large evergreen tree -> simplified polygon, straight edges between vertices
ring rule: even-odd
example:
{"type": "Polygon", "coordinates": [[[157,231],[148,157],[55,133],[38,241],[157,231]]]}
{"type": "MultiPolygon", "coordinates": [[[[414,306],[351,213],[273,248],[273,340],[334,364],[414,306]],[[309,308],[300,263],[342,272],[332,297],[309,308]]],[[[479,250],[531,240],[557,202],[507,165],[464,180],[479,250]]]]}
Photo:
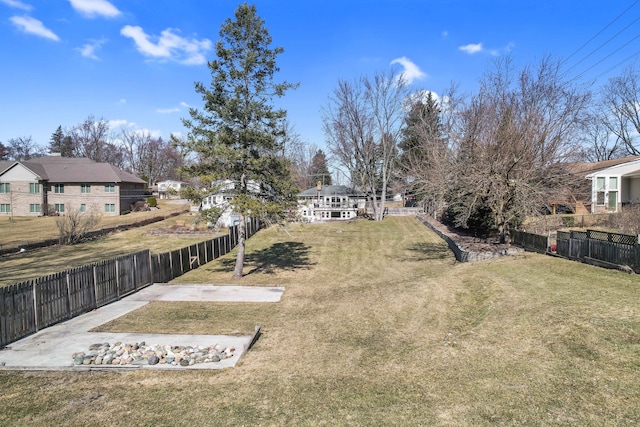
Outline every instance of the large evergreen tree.
{"type": "Polygon", "coordinates": [[[49,153],[60,153],[61,156],[66,157],[74,157],[74,152],[73,142],[70,136],[64,134],[61,125],[56,130],[52,135],[49,144],[49,153]]]}
{"type": "Polygon", "coordinates": [[[256,7],[245,3],[238,6],[235,12],[235,20],[228,19],[221,25],[220,38],[216,45],[216,59],[208,63],[213,79],[209,87],[197,82],[194,87],[204,100],[203,110],[190,109],[190,119],[183,119],[183,124],[188,130],[188,135],[181,143],[198,154],[198,163],[185,168],[185,172],[193,176],[206,176],[213,180],[232,180],[235,184],[231,206],[239,216],[238,233],[238,251],[233,278],[241,278],[244,262],[247,216],[282,213],[295,199],[289,168],[280,146],[286,112],[270,105],[273,98],[283,96],[287,90],[297,86],[286,82],[274,83],[274,75],[280,70],[276,65],[276,58],[284,49],[280,47],[270,48],[272,39],[263,21],[256,13],[256,7]],[[256,192],[253,183],[260,184],[260,193],[256,192]]]}
{"type": "Polygon", "coordinates": [[[309,169],[309,175],[316,181],[314,182],[320,181],[324,185],[332,185],[332,180],[331,175],[329,171],[326,157],[325,153],[320,149],[318,149],[312,159],[309,169]]]}
{"type": "Polygon", "coordinates": [[[450,152],[445,130],[441,118],[441,109],[437,100],[431,92],[420,92],[414,96],[404,119],[404,127],[402,133],[402,139],[399,145],[401,152],[399,159],[400,166],[399,179],[401,188],[417,197],[425,210],[432,215],[436,215],[444,205],[444,200],[450,175],[450,152]]]}

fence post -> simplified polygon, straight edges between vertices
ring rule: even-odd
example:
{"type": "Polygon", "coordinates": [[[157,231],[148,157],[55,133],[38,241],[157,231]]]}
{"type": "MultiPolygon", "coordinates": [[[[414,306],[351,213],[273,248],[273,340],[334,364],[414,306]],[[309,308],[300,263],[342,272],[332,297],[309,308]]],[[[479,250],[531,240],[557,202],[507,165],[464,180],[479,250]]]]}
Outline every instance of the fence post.
{"type": "Polygon", "coordinates": [[[93,293],[94,297],[93,306],[92,308],[97,308],[98,304],[98,293],[97,286],[98,282],[97,273],[97,263],[93,263],[92,269],[93,283],[93,293]]]}
{"type": "Polygon", "coordinates": [[[34,309],[35,331],[39,331],[39,323],[38,308],[38,304],[36,288],[36,281],[32,281],[33,304],[34,308],[34,309]]]}
{"type": "Polygon", "coordinates": [[[119,300],[120,298],[120,275],[119,273],[120,271],[118,259],[116,257],[115,262],[116,282],[116,299],[119,300]]]}
{"type": "Polygon", "coordinates": [[[71,314],[71,295],[69,279],[69,270],[65,270],[65,279],[67,295],[67,305],[66,303],[67,309],[67,319],[69,319],[72,317],[71,314]]]}

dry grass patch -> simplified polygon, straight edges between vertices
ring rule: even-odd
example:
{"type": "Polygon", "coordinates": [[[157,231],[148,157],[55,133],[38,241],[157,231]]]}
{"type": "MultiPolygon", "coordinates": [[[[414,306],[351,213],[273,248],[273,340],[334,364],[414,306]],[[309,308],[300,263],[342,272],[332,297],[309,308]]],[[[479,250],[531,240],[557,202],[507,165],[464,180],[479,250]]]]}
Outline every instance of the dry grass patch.
{"type": "MultiPolygon", "coordinates": [[[[56,217],[18,217],[0,216],[0,230],[2,230],[0,237],[0,249],[17,247],[31,243],[35,243],[50,239],[58,239],[58,230],[56,224],[56,217]]],[[[135,212],[125,215],[102,215],[98,224],[94,229],[107,228],[119,225],[126,225],[152,218],[162,218],[174,213],[183,212],[187,208],[183,205],[165,204],[160,204],[161,209],[147,212],[135,212]]]]}
{"type": "Polygon", "coordinates": [[[150,249],[152,253],[159,253],[181,248],[205,240],[202,236],[192,237],[165,237],[148,235],[149,231],[154,229],[170,227],[180,220],[189,221],[191,217],[186,214],[144,226],[116,232],[92,241],[70,246],[62,246],[58,245],[31,250],[21,253],[0,257],[0,286],[4,286],[91,263],[146,249],[150,249]]]}
{"type": "MultiPolygon", "coordinates": [[[[640,421],[640,389],[636,386],[640,365],[640,302],[637,277],[532,253],[475,264],[457,264],[444,243],[418,221],[408,218],[389,218],[380,224],[364,221],[341,224],[316,224],[289,229],[289,234],[271,229],[261,231],[248,242],[246,276],[233,284],[287,286],[281,302],[260,304],[200,303],[154,303],[102,327],[106,330],[152,332],[243,333],[260,323],[264,335],[233,370],[211,371],[104,373],[0,373],[5,385],[0,424],[53,423],[80,425],[108,420],[110,425],[129,425],[133,416],[138,424],[153,425],[178,418],[182,424],[297,425],[534,425],[634,425],[640,421]]],[[[232,254],[175,280],[180,283],[230,283],[231,269],[226,267],[236,255],[232,254]]]]}

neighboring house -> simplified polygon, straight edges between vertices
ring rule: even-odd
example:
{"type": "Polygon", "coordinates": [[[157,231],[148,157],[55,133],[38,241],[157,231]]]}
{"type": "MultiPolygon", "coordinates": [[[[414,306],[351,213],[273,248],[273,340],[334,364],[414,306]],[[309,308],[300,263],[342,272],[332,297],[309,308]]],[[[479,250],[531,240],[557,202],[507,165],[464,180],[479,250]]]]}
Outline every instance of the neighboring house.
{"type": "MultiPolygon", "coordinates": [[[[236,182],[228,180],[216,181],[212,183],[212,187],[215,188],[215,192],[213,192],[204,198],[199,206],[192,206],[192,211],[199,211],[214,208],[220,208],[222,213],[216,225],[219,227],[229,227],[235,225],[239,222],[239,215],[232,210],[230,202],[232,201],[234,192],[236,187],[236,182]]],[[[255,194],[261,193],[261,185],[255,181],[251,180],[247,184],[248,190],[255,194]]]]}
{"type": "Polygon", "coordinates": [[[178,195],[182,189],[184,189],[190,186],[190,184],[186,182],[173,180],[166,180],[157,182],[157,191],[159,199],[167,199],[171,198],[171,192],[178,195]]]}
{"type": "Polygon", "coordinates": [[[145,200],[145,181],[108,163],[99,163],[86,158],[70,158],[58,156],[46,156],[23,161],[0,161],[0,215],[29,216],[38,216],[52,214],[62,214],[76,208],[82,212],[93,210],[107,214],[118,215],[131,209],[131,205],[136,202],[145,200]]]}
{"type": "Polygon", "coordinates": [[[586,174],[586,178],[591,181],[591,213],[620,212],[625,205],[640,204],[640,156],[634,156],[621,159],[618,159],[595,163],[585,164],[581,172],[586,174]]]}
{"type": "Polygon", "coordinates": [[[358,211],[364,211],[366,206],[366,195],[351,188],[346,186],[337,185],[323,186],[320,185],[317,187],[310,188],[298,194],[298,212],[303,220],[310,222],[319,221],[324,221],[347,220],[354,218],[358,215],[358,211]]]}

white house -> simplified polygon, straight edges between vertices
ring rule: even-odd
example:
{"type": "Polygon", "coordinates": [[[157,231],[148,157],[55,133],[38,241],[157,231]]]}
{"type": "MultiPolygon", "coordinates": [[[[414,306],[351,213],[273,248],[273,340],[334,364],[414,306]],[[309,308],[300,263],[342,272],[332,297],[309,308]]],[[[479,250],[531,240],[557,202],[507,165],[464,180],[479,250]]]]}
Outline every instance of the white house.
{"type": "MultiPolygon", "coordinates": [[[[199,206],[192,206],[192,211],[199,211],[214,208],[218,208],[222,209],[222,213],[216,225],[219,227],[229,227],[239,223],[239,215],[232,210],[230,202],[233,200],[233,191],[236,188],[237,182],[230,180],[216,181],[211,184],[216,190],[203,199],[199,206]]],[[[248,190],[256,194],[261,193],[261,185],[255,181],[251,180],[247,183],[248,190]]]]}
{"type": "Polygon", "coordinates": [[[174,190],[176,194],[179,194],[182,189],[189,187],[189,183],[181,181],[173,180],[165,180],[157,182],[157,186],[158,196],[161,199],[166,199],[170,198],[170,194],[174,190]]]}
{"type": "Polygon", "coordinates": [[[640,204],[640,155],[623,159],[618,159],[605,162],[594,163],[594,170],[585,176],[591,180],[591,213],[618,212],[626,205],[633,204],[640,204]]]}
{"type": "Polygon", "coordinates": [[[358,211],[364,211],[366,207],[366,195],[349,187],[343,186],[321,186],[310,188],[298,194],[298,212],[302,219],[309,222],[322,221],[348,220],[354,218],[358,215],[358,211]]]}

